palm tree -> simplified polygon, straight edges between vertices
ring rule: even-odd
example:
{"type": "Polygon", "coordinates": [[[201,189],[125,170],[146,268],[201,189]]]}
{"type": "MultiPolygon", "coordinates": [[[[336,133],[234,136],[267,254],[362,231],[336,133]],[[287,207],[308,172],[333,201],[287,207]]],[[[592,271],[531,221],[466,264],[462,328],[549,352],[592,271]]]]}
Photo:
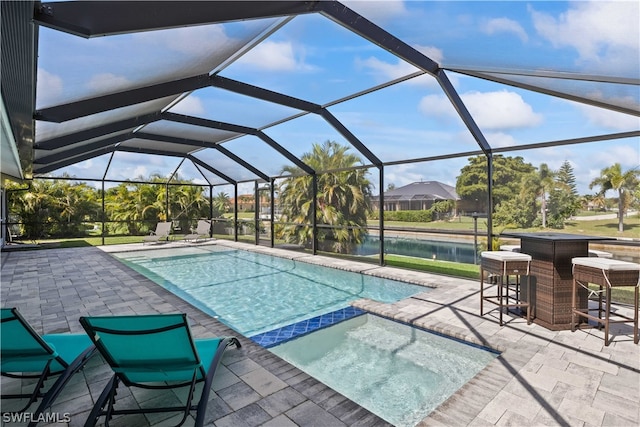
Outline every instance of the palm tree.
{"type": "Polygon", "coordinates": [[[167,202],[167,196],[164,185],[152,184],[135,184],[133,193],[135,201],[136,210],[140,212],[141,218],[147,219],[149,217],[159,221],[168,221],[167,202]]]}
{"type": "Polygon", "coordinates": [[[531,226],[536,218],[537,200],[540,200],[540,210],[543,228],[547,228],[547,199],[549,192],[554,186],[554,173],[549,168],[547,164],[542,163],[537,171],[533,170],[522,177],[522,179],[517,204],[521,206],[521,211],[516,214],[513,210],[513,201],[510,203],[500,203],[496,210],[498,224],[514,223],[521,227],[527,227],[531,226]],[[515,216],[519,218],[515,222],[515,216]],[[505,219],[512,220],[504,222],[505,219]]]}
{"type": "Polygon", "coordinates": [[[136,205],[133,197],[126,184],[121,184],[106,191],[105,200],[106,213],[108,221],[115,221],[115,223],[109,222],[108,227],[110,232],[115,234],[126,233],[134,235],[138,233],[138,225],[136,221],[140,219],[140,212],[136,209],[136,205]]]}
{"type": "Polygon", "coordinates": [[[118,223],[110,225],[111,231],[115,233],[127,233],[133,235],[137,235],[142,231],[146,231],[147,227],[143,225],[143,221],[150,221],[164,220],[165,216],[161,216],[160,212],[165,212],[165,191],[160,185],[140,184],[129,184],[121,183],[118,186],[108,190],[105,199],[106,208],[110,221],[117,221],[118,223]]]}
{"type": "Polygon", "coordinates": [[[538,180],[537,187],[537,191],[541,201],[542,228],[547,228],[547,196],[549,192],[554,186],[554,172],[550,170],[547,164],[541,163],[539,169],[537,178],[538,180]]]}
{"type": "Polygon", "coordinates": [[[318,172],[335,170],[339,172],[320,173],[317,177],[316,213],[312,212],[313,198],[313,178],[309,176],[299,176],[303,173],[298,168],[285,166],[281,171],[292,175],[281,182],[279,191],[283,222],[294,223],[284,227],[282,232],[284,240],[308,245],[313,239],[313,229],[310,224],[315,213],[317,225],[328,225],[318,230],[318,241],[324,250],[331,250],[341,253],[349,253],[353,245],[361,243],[366,233],[361,228],[366,225],[367,214],[370,210],[370,202],[372,187],[365,169],[352,169],[363,162],[357,155],[348,153],[350,148],[333,141],[326,141],[322,144],[313,144],[312,151],[303,155],[301,160],[318,172]]]}
{"type": "Polygon", "coordinates": [[[620,163],[615,164],[601,170],[601,174],[590,183],[589,188],[600,186],[599,194],[603,196],[609,190],[613,190],[618,192],[618,231],[623,233],[624,229],[623,219],[626,209],[630,204],[632,200],[634,192],[639,184],[640,169],[636,168],[623,172],[620,163]]]}
{"type": "Polygon", "coordinates": [[[56,200],[52,195],[53,182],[46,180],[31,180],[29,187],[26,191],[18,190],[9,193],[9,205],[13,207],[12,211],[19,219],[22,224],[22,232],[24,236],[30,239],[36,239],[42,237],[45,232],[45,223],[50,221],[51,217],[51,207],[55,205],[56,200]]]}
{"type": "Polygon", "coordinates": [[[590,201],[595,208],[604,211],[606,210],[606,199],[604,195],[605,194],[597,193],[599,194],[592,195],[590,201]]]}
{"type": "Polygon", "coordinates": [[[79,202],[81,195],[76,191],[77,187],[73,186],[70,182],[66,181],[60,184],[60,196],[56,199],[61,209],[62,209],[60,213],[62,217],[65,217],[67,222],[70,223],[72,219],[72,217],[76,215],[77,209],[77,205],[79,202]]]}
{"type": "Polygon", "coordinates": [[[191,182],[183,181],[186,185],[174,186],[170,195],[171,205],[171,219],[175,221],[180,220],[180,227],[186,227],[193,219],[208,216],[208,200],[203,191],[202,187],[193,185],[187,185],[191,182]]]}
{"type": "Polygon", "coordinates": [[[95,213],[98,208],[95,190],[84,183],[73,182],[69,181],[57,181],[51,189],[54,202],[51,208],[56,212],[54,221],[50,228],[50,234],[67,237],[84,235],[84,228],[83,223],[90,220],[95,217],[95,213]]]}
{"type": "Polygon", "coordinates": [[[214,207],[217,212],[221,215],[225,213],[229,210],[231,202],[228,194],[224,192],[219,192],[214,198],[212,202],[214,207]]]}

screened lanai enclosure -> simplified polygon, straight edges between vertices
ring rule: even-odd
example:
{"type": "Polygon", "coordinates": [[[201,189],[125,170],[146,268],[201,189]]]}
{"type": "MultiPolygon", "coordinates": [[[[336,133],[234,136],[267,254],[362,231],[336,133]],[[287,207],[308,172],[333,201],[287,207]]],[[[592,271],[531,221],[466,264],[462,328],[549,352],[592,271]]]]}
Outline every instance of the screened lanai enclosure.
{"type": "MultiPolygon", "coordinates": [[[[633,1],[530,2],[438,1],[81,1],[43,2],[2,0],[2,194],[3,244],[27,221],[9,211],[7,199],[40,183],[79,183],[95,190],[93,212],[81,220],[107,244],[111,236],[130,233],[143,235],[159,221],[172,221],[177,232],[187,233],[199,218],[211,219],[213,236],[316,251],[346,253],[384,263],[384,255],[401,240],[434,240],[448,243],[434,250],[423,246],[417,251],[429,259],[460,251],[457,242],[469,243],[480,234],[488,242],[506,228],[517,228],[507,214],[530,207],[545,216],[545,201],[559,184],[541,185],[542,171],[563,172],[573,195],[584,197],[583,206],[593,206],[601,195],[625,200],[625,212],[637,211],[637,190],[597,184],[615,164],[623,174],[640,166],[640,3],[633,1]],[[448,210],[450,227],[435,229],[385,222],[384,192],[417,181],[437,181],[456,188],[458,196],[448,210]],[[125,218],[112,205],[132,203],[152,187],[152,200],[125,218]],[[508,171],[519,170],[539,180],[516,188],[508,171]],[[528,197],[504,199],[531,188],[528,197]]],[[[615,228],[609,231],[612,242],[622,237],[615,228]]],[[[46,212],[35,216],[43,222],[46,212]]]]}

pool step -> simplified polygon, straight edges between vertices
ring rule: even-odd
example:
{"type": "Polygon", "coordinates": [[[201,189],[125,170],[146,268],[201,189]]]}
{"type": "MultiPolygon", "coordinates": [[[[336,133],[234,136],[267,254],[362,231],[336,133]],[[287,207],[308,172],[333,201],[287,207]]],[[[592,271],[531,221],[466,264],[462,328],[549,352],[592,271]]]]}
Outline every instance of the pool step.
{"type": "Polygon", "coordinates": [[[312,332],[341,322],[366,313],[366,311],[350,306],[336,311],[308,319],[263,333],[252,336],[250,339],[262,346],[268,348],[281,344],[312,332]]]}

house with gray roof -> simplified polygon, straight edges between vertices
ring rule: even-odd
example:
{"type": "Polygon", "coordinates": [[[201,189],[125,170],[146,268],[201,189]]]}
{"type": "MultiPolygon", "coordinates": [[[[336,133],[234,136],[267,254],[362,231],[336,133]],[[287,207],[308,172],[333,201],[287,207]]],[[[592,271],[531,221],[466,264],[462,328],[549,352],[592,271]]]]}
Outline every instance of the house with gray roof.
{"type": "MultiPolygon", "coordinates": [[[[431,208],[435,202],[443,200],[453,200],[457,202],[460,199],[456,192],[454,187],[437,181],[421,181],[411,183],[407,185],[387,191],[383,193],[383,205],[385,211],[412,210],[425,210],[431,208]]],[[[373,196],[371,199],[373,208],[378,210],[380,201],[380,196],[373,196]]]]}

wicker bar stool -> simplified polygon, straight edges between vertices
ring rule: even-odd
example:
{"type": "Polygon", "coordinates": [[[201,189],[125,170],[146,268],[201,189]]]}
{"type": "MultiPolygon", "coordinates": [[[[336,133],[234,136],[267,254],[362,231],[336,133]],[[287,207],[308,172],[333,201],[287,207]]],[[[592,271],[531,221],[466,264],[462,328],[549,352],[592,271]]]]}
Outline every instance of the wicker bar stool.
{"type": "Polygon", "coordinates": [[[503,324],[503,309],[508,309],[512,307],[526,308],[526,314],[527,324],[531,324],[531,309],[530,305],[531,297],[530,292],[531,288],[527,285],[526,294],[526,300],[522,299],[519,287],[521,275],[529,275],[531,259],[531,256],[526,254],[508,251],[485,251],[481,253],[480,284],[480,315],[484,316],[483,307],[484,301],[497,305],[499,309],[499,322],[501,327],[503,324]],[[485,296],[484,273],[489,273],[489,278],[494,277],[497,279],[497,287],[496,294],[485,296]],[[515,297],[509,294],[509,290],[511,286],[508,279],[509,276],[516,276],[515,285],[515,297]]]}
{"type": "Polygon", "coordinates": [[[633,335],[634,343],[638,345],[639,339],[638,328],[639,312],[640,264],[612,259],[595,257],[578,257],[572,259],[573,269],[572,315],[571,330],[574,331],[580,317],[592,320],[605,327],[605,346],[609,346],[609,324],[614,323],[633,323],[633,335]],[[611,308],[611,288],[618,286],[634,286],[634,318],[620,314],[616,314],[616,320],[610,320],[611,308]],[[576,296],[578,284],[590,291],[590,294],[598,294],[598,317],[589,314],[589,308],[579,310],[576,306],[576,296]],[[589,283],[599,285],[599,291],[591,291],[587,288],[589,283]],[[602,316],[602,298],[603,290],[605,294],[606,306],[604,310],[604,320],[602,316]]]}

